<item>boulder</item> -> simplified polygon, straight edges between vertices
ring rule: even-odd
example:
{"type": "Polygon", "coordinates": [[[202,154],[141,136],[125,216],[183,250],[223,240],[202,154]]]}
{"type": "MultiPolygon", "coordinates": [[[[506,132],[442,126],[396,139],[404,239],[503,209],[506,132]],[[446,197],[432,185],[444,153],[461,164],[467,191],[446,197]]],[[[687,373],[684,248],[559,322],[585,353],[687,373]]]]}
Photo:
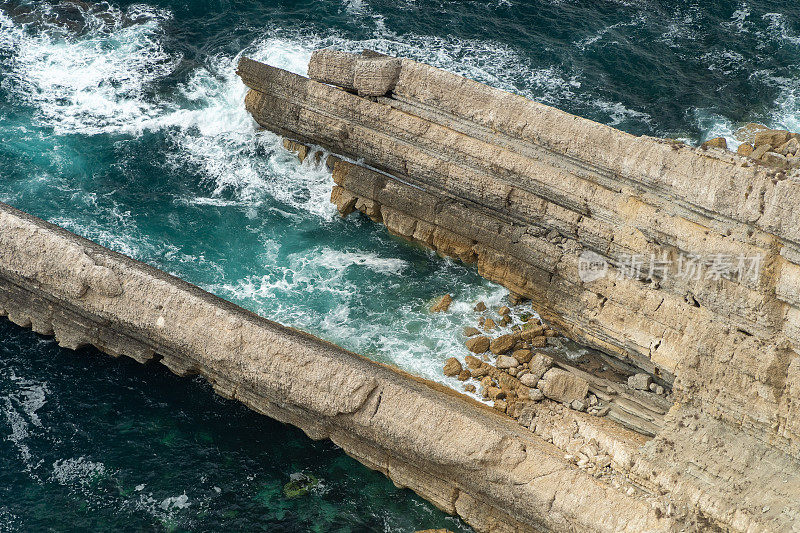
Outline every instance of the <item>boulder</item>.
{"type": "Polygon", "coordinates": [[[501,389],[497,387],[491,386],[486,388],[487,397],[492,400],[503,399],[506,397],[506,393],[501,389]]]}
{"type": "Polygon", "coordinates": [[[505,353],[509,351],[515,344],[517,339],[514,334],[505,334],[507,335],[502,335],[492,340],[490,344],[490,350],[493,354],[497,355],[505,353]]]}
{"type": "Polygon", "coordinates": [[[741,155],[746,157],[751,155],[753,153],[754,149],[752,145],[746,143],[742,143],[737,149],[737,154],[741,155]]]}
{"type": "Polygon", "coordinates": [[[761,145],[757,145],[755,149],[750,156],[754,159],[760,159],[764,154],[768,152],[771,148],[768,144],[763,144],[761,145]]]}
{"type": "Polygon", "coordinates": [[[471,369],[470,372],[472,377],[478,379],[487,376],[488,372],[489,372],[488,365],[484,366],[483,366],[473,369],[471,369]]]}
{"type": "Polygon", "coordinates": [[[540,401],[544,399],[544,395],[542,391],[540,389],[536,388],[532,388],[529,392],[529,399],[532,401],[540,401]]]}
{"type": "Polygon", "coordinates": [[[355,64],[357,60],[357,56],[345,52],[328,49],[321,49],[313,52],[307,70],[309,78],[323,83],[335,85],[350,89],[354,89],[353,82],[355,71],[355,64]]]}
{"type": "Polygon", "coordinates": [[[489,350],[490,345],[490,341],[487,337],[483,336],[469,338],[465,343],[468,350],[474,353],[483,353],[489,350]]]}
{"type": "Polygon", "coordinates": [[[468,368],[473,369],[480,368],[483,364],[481,360],[476,357],[469,355],[465,357],[465,362],[468,368]]]}
{"type": "Polygon", "coordinates": [[[648,390],[650,385],[652,381],[652,377],[648,374],[644,373],[638,373],[628,377],[627,383],[629,387],[638,390],[648,390]]]}
{"type": "Polygon", "coordinates": [[[482,312],[486,310],[487,308],[484,302],[480,301],[475,305],[474,310],[478,312],[482,312]]]}
{"type": "Polygon", "coordinates": [[[499,411],[504,412],[506,411],[507,407],[507,402],[506,402],[502,400],[496,400],[493,405],[493,407],[499,411]]]}
{"type": "Polygon", "coordinates": [[[727,140],[723,137],[717,137],[712,139],[708,140],[701,144],[701,148],[707,149],[710,148],[716,148],[723,149],[727,150],[727,140]]]}
{"type": "Polygon", "coordinates": [[[502,316],[506,316],[510,314],[510,308],[506,306],[503,306],[499,308],[498,313],[499,314],[502,316]]]}
{"type": "Polygon", "coordinates": [[[546,346],[547,346],[547,337],[545,336],[539,336],[532,338],[529,342],[531,347],[534,348],[542,348],[546,346]]]}
{"type": "Polygon", "coordinates": [[[531,388],[535,387],[538,382],[538,378],[534,375],[529,372],[524,374],[519,378],[521,383],[526,386],[531,388]]]}
{"type": "Polygon", "coordinates": [[[776,148],[788,141],[790,137],[790,132],[783,130],[764,130],[756,133],[754,137],[754,146],[767,145],[771,148],[776,148]]]}
{"type": "Polygon", "coordinates": [[[453,377],[459,375],[462,370],[462,365],[455,357],[451,357],[446,360],[444,367],[444,374],[449,377],[453,377]]]}
{"type": "Polygon", "coordinates": [[[470,371],[465,369],[458,374],[457,379],[460,381],[466,381],[472,377],[470,371]]]}
{"type": "Polygon", "coordinates": [[[471,337],[480,334],[480,330],[474,327],[465,327],[464,330],[464,335],[468,337],[471,337]]]}
{"type": "Polygon", "coordinates": [[[464,387],[464,391],[470,393],[474,393],[476,392],[476,388],[474,384],[466,384],[464,387]]]}
{"type": "Polygon", "coordinates": [[[495,366],[499,369],[507,369],[518,366],[519,362],[515,358],[503,355],[501,355],[497,358],[495,366]]]}
{"type": "Polygon", "coordinates": [[[547,371],[539,382],[538,387],[546,397],[561,402],[570,403],[576,400],[583,400],[586,396],[588,392],[588,382],[582,378],[571,373],[557,368],[552,368],[547,371]]]}
{"type": "Polygon", "coordinates": [[[531,360],[529,363],[529,373],[535,378],[536,382],[553,366],[553,359],[548,355],[541,353],[537,353],[531,360]]]}
{"type": "Polygon", "coordinates": [[[787,166],[787,158],[784,156],[774,152],[769,151],[762,155],[761,160],[766,164],[772,166],[781,168],[787,166]]]}
{"type": "Polygon", "coordinates": [[[490,318],[488,320],[487,318],[483,324],[484,330],[488,331],[493,330],[496,326],[495,322],[490,318]]]}
{"type": "Polygon", "coordinates": [[[513,352],[513,356],[518,362],[522,364],[530,362],[532,358],[532,351],[527,349],[520,349],[513,352]]]}
{"type": "Polygon", "coordinates": [[[776,151],[778,153],[785,156],[791,156],[797,154],[800,149],[800,141],[794,137],[779,147],[776,151]]]}
{"type": "Polygon", "coordinates": [[[585,403],[581,400],[574,400],[570,403],[570,407],[574,410],[582,412],[586,409],[586,407],[585,403]]]}
{"type": "Polygon", "coordinates": [[[447,294],[438,299],[430,308],[430,312],[444,312],[448,310],[453,301],[452,296],[447,294]]]}

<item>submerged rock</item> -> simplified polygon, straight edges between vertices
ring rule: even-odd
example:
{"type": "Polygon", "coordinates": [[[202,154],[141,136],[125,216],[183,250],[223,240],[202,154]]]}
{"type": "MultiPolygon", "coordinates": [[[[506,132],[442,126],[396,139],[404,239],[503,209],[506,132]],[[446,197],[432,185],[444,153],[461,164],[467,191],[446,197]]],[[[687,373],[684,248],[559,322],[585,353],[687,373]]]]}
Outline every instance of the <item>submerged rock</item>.
{"type": "Polygon", "coordinates": [[[291,474],[290,481],[284,485],[283,490],[285,496],[290,499],[297,498],[308,494],[308,492],[319,484],[318,479],[312,475],[298,472],[291,474]]]}
{"type": "Polygon", "coordinates": [[[480,334],[480,330],[474,327],[465,327],[464,330],[464,335],[467,337],[472,337],[480,334]]]}
{"type": "Polygon", "coordinates": [[[443,312],[447,311],[450,307],[453,301],[452,295],[446,294],[438,299],[436,303],[430,307],[430,312],[443,312]]]}

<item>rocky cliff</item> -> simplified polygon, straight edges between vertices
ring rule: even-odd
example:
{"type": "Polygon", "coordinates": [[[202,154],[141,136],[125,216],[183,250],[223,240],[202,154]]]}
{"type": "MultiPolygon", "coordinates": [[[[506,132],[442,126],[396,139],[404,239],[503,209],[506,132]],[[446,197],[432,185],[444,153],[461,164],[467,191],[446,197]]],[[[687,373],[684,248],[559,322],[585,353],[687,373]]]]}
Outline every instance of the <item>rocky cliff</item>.
{"type": "MultiPolygon", "coordinates": [[[[259,124],[300,144],[321,146],[339,156],[329,158],[336,184],[331,197],[343,214],[359,210],[395,234],[476,265],[481,274],[532,300],[540,314],[572,337],[641,368],[674,387],[675,402],[656,437],[614,466],[654,493],[669,494],[676,508],[658,516],[695,518],[707,526],[733,530],[792,530],[800,521],[798,512],[800,441],[800,360],[795,349],[800,339],[800,174],[788,161],[763,156],[785,149],[792,136],[781,136],[781,146],[761,148],[758,158],[712,146],[695,148],[670,140],[636,137],[420,63],[367,52],[359,55],[322,49],[313,55],[307,78],[243,58],[238,72],[250,89],[245,104],[259,124]]],[[[558,437],[558,422],[549,433],[527,425],[566,451],[573,437],[558,437]]],[[[600,431],[614,448],[613,429],[600,431]]]]}

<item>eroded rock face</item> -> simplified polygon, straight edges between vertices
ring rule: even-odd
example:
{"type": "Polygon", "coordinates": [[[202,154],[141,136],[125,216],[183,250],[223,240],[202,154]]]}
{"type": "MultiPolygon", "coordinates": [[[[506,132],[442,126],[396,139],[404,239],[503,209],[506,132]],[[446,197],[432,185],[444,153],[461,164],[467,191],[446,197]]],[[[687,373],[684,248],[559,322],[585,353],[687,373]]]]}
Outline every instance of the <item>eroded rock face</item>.
{"type": "MultiPolygon", "coordinates": [[[[666,417],[665,434],[691,442],[695,433],[677,422],[683,415],[721,424],[756,453],[773,451],[790,462],[800,459],[800,360],[794,348],[800,341],[800,172],[795,168],[790,137],[755,126],[742,133],[753,150],[698,149],[666,140],[634,136],[404,58],[391,95],[370,99],[243,59],[239,71],[249,88],[246,105],[260,125],[284,135],[321,146],[379,170],[331,158],[335,185],[362,202],[354,208],[385,224],[392,233],[477,266],[479,273],[534,301],[541,316],[569,336],[630,363],[674,386],[677,408],[666,417]]],[[[761,495],[732,489],[730,484],[758,485],[745,471],[716,477],[719,486],[686,478],[675,462],[654,445],[638,459],[656,472],[659,487],[681,487],[715,522],[737,530],[779,519],[756,508],[761,495]]],[[[319,71],[336,72],[337,56],[321,54],[319,71]]],[[[472,337],[476,354],[491,349],[486,337],[472,337]]],[[[531,348],[547,344],[545,330],[530,337],[531,348]]],[[[341,206],[352,205],[342,191],[341,206]]],[[[473,376],[487,370],[470,369],[473,376]]]]}
{"type": "MultiPolygon", "coordinates": [[[[585,530],[604,531],[669,531],[683,522],[656,515],[647,499],[612,491],[588,474],[574,470],[556,449],[500,412],[487,410],[436,385],[373,362],[308,335],[266,320],[156,269],[113,252],[0,203],[0,313],[45,335],[54,335],[60,344],[73,348],[91,344],[114,356],[125,355],[142,362],[155,359],[180,375],[201,374],[221,396],[237,399],[260,413],[301,428],[313,439],[329,438],[357,460],[390,476],[400,486],[408,486],[447,512],[461,515],[479,531],[585,530]],[[608,507],[599,509],[588,502],[606,500],[608,507]]],[[[497,388],[498,408],[508,409],[505,389],[497,388]]]]}

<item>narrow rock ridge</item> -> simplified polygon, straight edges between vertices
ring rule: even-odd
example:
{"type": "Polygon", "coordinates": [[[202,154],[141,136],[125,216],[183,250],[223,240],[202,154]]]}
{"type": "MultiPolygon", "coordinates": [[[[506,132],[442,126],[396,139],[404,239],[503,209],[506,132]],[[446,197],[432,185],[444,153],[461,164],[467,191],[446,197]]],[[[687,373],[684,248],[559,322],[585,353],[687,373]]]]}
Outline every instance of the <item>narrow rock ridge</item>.
{"type": "Polygon", "coordinates": [[[635,136],[411,60],[322,50],[312,55],[308,78],[243,58],[237,71],[250,89],[244,103],[260,126],[287,137],[289,147],[305,154],[312,144],[336,154],[327,158],[336,183],[331,198],[344,216],[358,210],[397,235],[476,265],[481,274],[532,300],[540,315],[572,338],[633,364],[673,385],[676,401],[655,438],[638,450],[628,467],[649,490],[667,493],[718,528],[736,530],[790,530],[797,520],[798,461],[800,454],[800,359],[795,348],[800,340],[800,170],[772,167],[752,158],[711,147],[694,148],[675,141],[635,136]]]}
{"type": "MultiPolygon", "coordinates": [[[[652,506],[660,499],[644,488],[630,495],[588,475],[564,460],[562,450],[497,412],[441,386],[374,362],[304,333],[264,319],[163,272],[116,253],[6,205],[0,203],[0,314],[43,335],[53,335],[61,346],[72,349],[90,344],[113,356],[126,355],[140,362],[160,362],[179,375],[201,374],[221,396],[237,399],[262,414],[299,427],[314,439],[329,438],[360,462],[389,476],[398,486],[409,487],[447,512],[459,515],[479,531],[672,531],[689,519],[665,516],[652,506]]],[[[626,460],[642,442],[634,433],[607,436],[626,460]]],[[[586,431],[602,432],[602,423],[585,418],[586,431]]]]}

